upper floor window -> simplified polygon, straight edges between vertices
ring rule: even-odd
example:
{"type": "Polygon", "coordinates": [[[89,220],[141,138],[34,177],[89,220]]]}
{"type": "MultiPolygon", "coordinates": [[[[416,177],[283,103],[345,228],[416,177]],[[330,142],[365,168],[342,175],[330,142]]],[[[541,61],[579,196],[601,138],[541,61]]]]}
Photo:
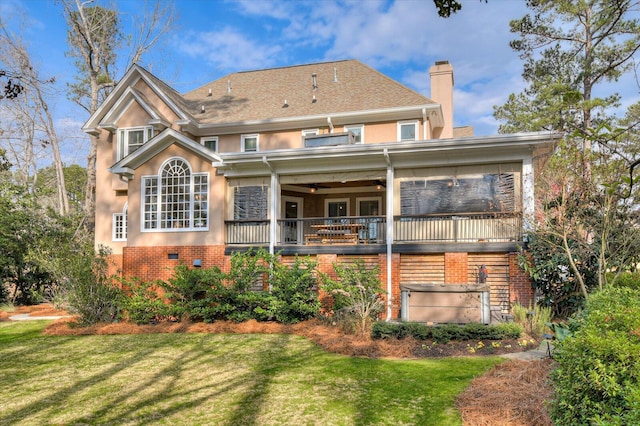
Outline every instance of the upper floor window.
{"type": "Polygon", "coordinates": [[[125,128],[119,129],[118,136],[118,160],[119,160],[134,152],[138,149],[145,143],[153,137],[153,127],[133,127],[131,128],[125,128]]]}
{"type": "Polygon", "coordinates": [[[398,140],[400,141],[417,140],[418,130],[418,121],[411,121],[409,122],[398,122],[398,140]]]}
{"type": "Polygon", "coordinates": [[[208,149],[214,152],[218,152],[218,137],[216,136],[214,137],[210,137],[202,138],[200,143],[208,149]]]}
{"type": "Polygon", "coordinates": [[[258,136],[257,134],[254,134],[250,135],[242,135],[241,138],[241,142],[242,152],[254,152],[259,150],[258,143],[258,136]]]}
{"type": "Polygon", "coordinates": [[[162,166],[158,176],[147,176],[142,178],[142,211],[143,230],[179,230],[202,229],[208,228],[208,173],[192,173],[188,162],[179,158],[172,158],[162,166]]]}
{"type": "Polygon", "coordinates": [[[113,241],[126,241],[127,237],[127,204],[125,204],[122,212],[114,213],[113,217],[112,232],[112,237],[113,241]]]}
{"type": "Polygon", "coordinates": [[[344,126],[344,131],[347,132],[352,132],[355,136],[355,142],[356,144],[360,144],[364,143],[364,125],[350,125],[348,126],[344,126]]]}

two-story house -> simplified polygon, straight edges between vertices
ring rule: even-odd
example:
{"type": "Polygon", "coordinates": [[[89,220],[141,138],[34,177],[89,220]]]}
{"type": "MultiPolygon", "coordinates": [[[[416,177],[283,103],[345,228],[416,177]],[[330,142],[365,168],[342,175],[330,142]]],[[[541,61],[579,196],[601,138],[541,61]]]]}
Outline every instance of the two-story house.
{"type": "Polygon", "coordinates": [[[431,100],[354,59],[314,64],[234,73],[182,95],[140,66],[133,65],[83,129],[98,138],[95,245],[109,246],[120,274],[145,280],[166,279],[180,261],[194,267],[228,266],[231,252],[262,246],[286,259],[295,255],[309,255],[317,261],[320,270],[329,271],[334,262],[348,262],[358,258],[379,266],[387,295],[386,319],[399,318],[421,321],[446,322],[490,321],[502,318],[515,300],[528,304],[532,298],[531,285],[517,265],[517,254],[523,243],[524,219],[534,211],[533,182],[536,151],[558,139],[559,135],[544,133],[473,137],[469,128],[453,128],[453,67],[444,60],[430,68],[431,100]]]}

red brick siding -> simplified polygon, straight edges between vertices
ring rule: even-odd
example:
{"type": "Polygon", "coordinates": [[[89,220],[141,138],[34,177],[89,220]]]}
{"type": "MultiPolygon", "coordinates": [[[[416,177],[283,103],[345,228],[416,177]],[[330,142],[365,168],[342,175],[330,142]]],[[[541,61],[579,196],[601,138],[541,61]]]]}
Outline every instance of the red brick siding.
{"type": "Polygon", "coordinates": [[[519,253],[510,253],[509,256],[510,282],[510,302],[513,303],[517,302],[526,307],[533,306],[534,298],[534,292],[532,286],[531,280],[519,266],[518,259],[519,253]]]}
{"type": "Polygon", "coordinates": [[[468,279],[468,254],[463,252],[461,253],[445,253],[445,284],[466,284],[468,279]]]}

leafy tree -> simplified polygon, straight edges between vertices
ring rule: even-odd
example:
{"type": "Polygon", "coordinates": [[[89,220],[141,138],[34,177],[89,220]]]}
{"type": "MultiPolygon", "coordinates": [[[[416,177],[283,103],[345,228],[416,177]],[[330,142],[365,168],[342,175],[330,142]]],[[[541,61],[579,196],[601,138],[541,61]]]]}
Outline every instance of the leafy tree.
{"type": "MultiPolygon", "coordinates": [[[[640,47],[640,21],[633,15],[640,3],[629,0],[612,1],[607,0],[528,0],[527,5],[532,13],[510,23],[512,32],[520,36],[509,44],[520,54],[525,63],[522,76],[529,85],[522,94],[511,94],[506,104],[495,108],[494,117],[505,122],[499,128],[501,133],[528,130],[585,130],[593,126],[593,120],[602,117],[606,108],[617,105],[619,97],[616,93],[603,97],[594,97],[594,89],[617,79],[632,66],[634,56],[640,47]],[[597,110],[601,116],[593,115],[597,110]]],[[[587,151],[589,141],[585,141],[587,151]]]]}
{"type": "MultiPolygon", "coordinates": [[[[532,256],[523,258],[523,263],[540,295],[547,304],[552,304],[557,315],[566,316],[579,307],[593,290],[605,288],[616,281],[621,273],[634,268],[640,259],[640,229],[635,208],[637,204],[636,191],[632,191],[632,180],[628,173],[628,162],[612,150],[598,149],[590,154],[594,170],[587,178],[579,167],[583,154],[570,139],[570,134],[558,148],[560,155],[554,155],[537,177],[537,192],[538,200],[535,221],[536,227],[530,234],[529,251],[532,256]]],[[[598,141],[599,147],[622,145],[620,141],[629,137],[624,131],[611,129],[604,125],[586,132],[577,132],[576,137],[598,141]]]]}
{"type": "MultiPolygon", "coordinates": [[[[462,5],[461,1],[455,0],[433,0],[436,7],[438,11],[439,16],[445,18],[449,18],[451,15],[456,13],[462,9],[462,5]]],[[[489,0],[479,0],[486,2],[489,0]]]]}

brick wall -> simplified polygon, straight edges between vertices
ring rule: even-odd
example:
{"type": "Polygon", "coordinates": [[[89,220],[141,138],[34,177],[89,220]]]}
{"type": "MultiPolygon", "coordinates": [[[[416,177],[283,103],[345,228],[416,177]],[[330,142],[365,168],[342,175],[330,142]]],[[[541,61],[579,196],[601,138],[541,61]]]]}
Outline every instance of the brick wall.
{"type": "Polygon", "coordinates": [[[468,254],[463,252],[459,253],[445,253],[445,263],[444,267],[445,269],[444,280],[445,284],[460,284],[467,283],[468,279],[468,254]]]}
{"type": "Polygon", "coordinates": [[[513,303],[517,302],[526,307],[533,306],[534,298],[534,294],[531,282],[524,272],[519,266],[518,261],[518,253],[509,253],[510,297],[510,302],[513,303]]]}
{"type": "Polygon", "coordinates": [[[123,251],[122,270],[126,278],[137,277],[144,281],[152,281],[157,279],[166,280],[172,276],[174,267],[182,263],[192,267],[194,260],[199,259],[203,268],[209,268],[217,266],[228,272],[230,265],[230,258],[224,254],[224,245],[217,246],[170,246],[148,247],[125,247],[123,251]]]}

